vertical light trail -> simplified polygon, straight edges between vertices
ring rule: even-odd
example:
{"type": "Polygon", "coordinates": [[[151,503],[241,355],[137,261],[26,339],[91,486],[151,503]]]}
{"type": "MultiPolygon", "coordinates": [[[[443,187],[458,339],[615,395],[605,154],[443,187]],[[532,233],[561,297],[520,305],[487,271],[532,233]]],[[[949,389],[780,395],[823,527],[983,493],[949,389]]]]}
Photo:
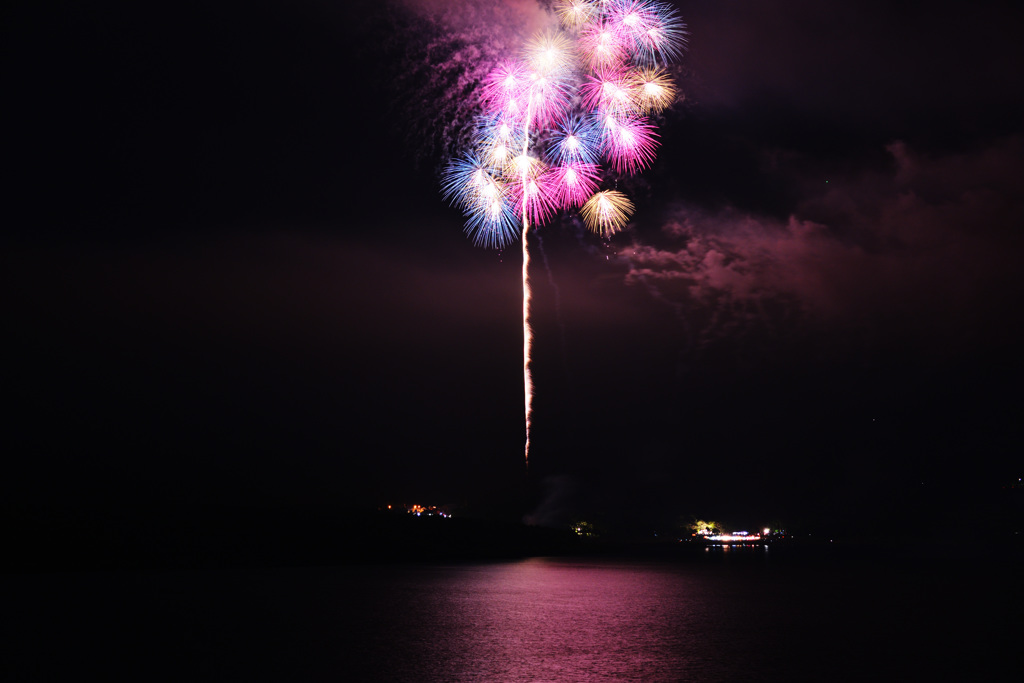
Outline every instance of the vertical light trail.
{"type": "Polygon", "coordinates": [[[530,433],[532,406],[532,380],[531,371],[532,333],[529,322],[531,295],[528,273],[529,265],[529,255],[527,243],[528,222],[524,213],[524,219],[522,237],[523,263],[522,275],[523,285],[523,325],[524,345],[523,349],[524,359],[523,365],[524,373],[525,421],[526,438],[524,455],[527,469],[529,462],[530,433]]]}
{"type": "MultiPolygon", "coordinates": [[[[523,262],[522,272],[523,294],[523,340],[524,404],[525,430],[524,463],[527,470],[529,465],[530,432],[532,407],[532,377],[531,373],[532,333],[529,323],[529,318],[531,295],[528,273],[529,267],[529,255],[527,243],[527,234],[529,228],[527,194],[527,165],[524,163],[522,173],[522,217],[523,221],[522,240],[523,262]]],[[[528,103],[524,128],[523,156],[527,157],[529,145],[529,127],[532,103],[528,103]]]]}

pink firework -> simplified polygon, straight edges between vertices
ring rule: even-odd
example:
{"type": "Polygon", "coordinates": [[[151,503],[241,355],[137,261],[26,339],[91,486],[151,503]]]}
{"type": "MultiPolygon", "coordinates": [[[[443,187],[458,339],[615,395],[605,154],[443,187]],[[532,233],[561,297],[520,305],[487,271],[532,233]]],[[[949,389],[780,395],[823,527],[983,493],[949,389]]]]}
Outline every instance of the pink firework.
{"type": "Polygon", "coordinates": [[[654,127],[645,117],[605,115],[602,119],[603,126],[602,135],[604,151],[612,166],[618,172],[634,173],[644,168],[654,160],[658,144],[654,127]]]}
{"type": "Polygon", "coordinates": [[[630,72],[620,67],[613,69],[602,69],[592,76],[588,76],[586,81],[580,88],[584,107],[592,112],[611,113],[623,113],[633,111],[635,107],[635,100],[633,96],[634,85],[630,76],[630,72]]]}
{"type": "Polygon", "coordinates": [[[580,34],[578,42],[582,58],[591,69],[596,70],[618,67],[624,63],[628,56],[628,41],[625,35],[619,32],[611,23],[604,21],[598,21],[585,27],[580,34]]]}
{"type": "Polygon", "coordinates": [[[516,60],[506,60],[498,65],[484,80],[481,97],[486,108],[489,112],[501,115],[516,122],[523,117],[522,99],[523,93],[529,81],[529,72],[525,64],[516,60]]]}
{"type": "Polygon", "coordinates": [[[534,71],[528,75],[528,83],[522,94],[522,105],[525,109],[531,127],[535,126],[546,127],[564,118],[568,111],[571,101],[572,90],[569,82],[563,73],[534,71]]]}
{"type": "Polygon", "coordinates": [[[560,208],[554,174],[547,170],[533,175],[524,175],[520,181],[511,184],[513,202],[517,215],[534,226],[543,224],[560,208]]]}
{"type": "Polygon", "coordinates": [[[657,14],[652,3],[647,0],[619,0],[611,4],[608,23],[632,46],[636,46],[647,32],[657,25],[657,14]]]}
{"type": "Polygon", "coordinates": [[[592,195],[598,190],[599,168],[596,164],[580,163],[570,163],[562,166],[553,167],[550,172],[553,183],[555,200],[561,207],[572,208],[579,207],[592,195]]]}

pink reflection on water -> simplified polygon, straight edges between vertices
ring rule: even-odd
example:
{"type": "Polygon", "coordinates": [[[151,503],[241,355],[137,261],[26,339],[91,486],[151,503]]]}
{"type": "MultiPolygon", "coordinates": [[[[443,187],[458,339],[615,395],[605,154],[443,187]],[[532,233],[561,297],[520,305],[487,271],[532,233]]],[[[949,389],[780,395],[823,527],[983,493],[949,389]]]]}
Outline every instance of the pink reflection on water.
{"type": "Polygon", "coordinates": [[[438,578],[447,585],[431,587],[432,603],[427,612],[442,618],[435,631],[442,642],[433,641],[424,650],[431,662],[421,663],[438,675],[439,680],[559,681],[610,680],[682,680],[711,661],[720,650],[712,639],[696,649],[702,624],[707,625],[712,612],[698,585],[677,571],[659,570],[643,564],[558,561],[538,558],[507,564],[463,567],[438,578]]]}

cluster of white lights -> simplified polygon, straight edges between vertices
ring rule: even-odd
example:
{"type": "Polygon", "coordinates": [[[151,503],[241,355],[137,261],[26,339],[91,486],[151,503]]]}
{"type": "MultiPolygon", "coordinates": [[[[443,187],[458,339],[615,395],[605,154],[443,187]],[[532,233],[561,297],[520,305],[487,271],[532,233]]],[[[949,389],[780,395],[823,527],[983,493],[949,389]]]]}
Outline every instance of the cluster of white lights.
{"type": "Polygon", "coordinates": [[[706,536],[707,540],[718,541],[753,541],[762,539],[760,534],[749,534],[746,532],[735,532],[731,534],[723,534],[706,536]]]}

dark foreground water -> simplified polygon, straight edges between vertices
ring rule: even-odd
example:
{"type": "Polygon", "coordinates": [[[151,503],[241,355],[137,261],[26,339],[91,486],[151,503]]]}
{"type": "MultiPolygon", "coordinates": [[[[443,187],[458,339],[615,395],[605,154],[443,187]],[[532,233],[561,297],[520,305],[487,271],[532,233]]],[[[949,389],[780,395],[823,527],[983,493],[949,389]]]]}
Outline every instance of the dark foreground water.
{"type": "Polygon", "coordinates": [[[87,573],[2,576],[3,681],[75,680],[476,681],[682,681],[1019,680],[1022,627],[1020,578],[1014,565],[959,560],[919,562],[772,561],[764,549],[712,553],[683,561],[660,561],[531,559],[498,563],[449,565],[405,565],[151,573],[87,573]]]}

